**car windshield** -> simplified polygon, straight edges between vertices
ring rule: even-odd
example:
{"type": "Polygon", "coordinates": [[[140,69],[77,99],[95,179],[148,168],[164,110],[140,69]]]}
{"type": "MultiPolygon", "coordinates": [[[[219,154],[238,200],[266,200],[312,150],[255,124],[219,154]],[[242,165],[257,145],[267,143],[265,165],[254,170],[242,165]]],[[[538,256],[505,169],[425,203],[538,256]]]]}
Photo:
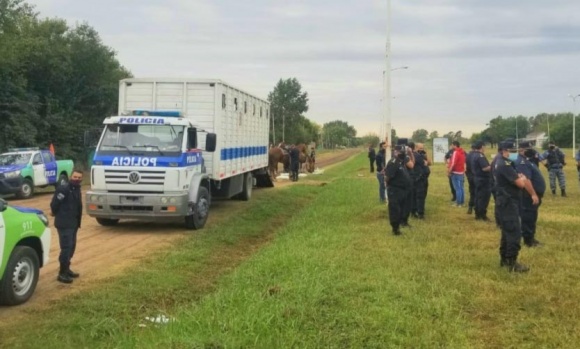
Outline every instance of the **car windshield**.
{"type": "Polygon", "coordinates": [[[124,150],[130,152],[134,151],[139,152],[151,152],[163,154],[165,152],[180,152],[182,148],[183,138],[184,126],[159,125],[107,125],[99,149],[101,151],[115,151],[124,150]]]}
{"type": "Polygon", "coordinates": [[[16,154],[4,154],[0,155],[0,165],[24,165],[29,163],[31,157],[31,153],[20,153],[16,154]]]}

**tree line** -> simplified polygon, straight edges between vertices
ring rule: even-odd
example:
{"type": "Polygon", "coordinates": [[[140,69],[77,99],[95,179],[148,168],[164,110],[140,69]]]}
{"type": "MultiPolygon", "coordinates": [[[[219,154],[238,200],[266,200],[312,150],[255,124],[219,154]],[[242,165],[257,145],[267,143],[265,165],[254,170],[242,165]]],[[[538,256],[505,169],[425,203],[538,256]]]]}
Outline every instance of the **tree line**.
{"type": "MultiPolygon", "coordinates": [[[[87,160],[88,150],[84,145],[84,136],[86,131],[101,127],[104,118],[115,114],[118,109],[118,84],[121,79],[132,77],[131,72],[119,62],[115,51],[103,43],[97,31],[86,23],[71,26],[64,20],[56,18],[42,18],[33,6],[23,0],[0,0],[0,120],[3,126],[0,130],[0,152],[15,147],[47,147],[53,143],[58,158],[68,158],[83,162],[87,160]]],[[[304,91],[296,78],[280,79],[268,97],[271,107],[270,139],[274,144],[283,141],[290,143],[321,141],[329,145],[355,145],[356,130],[346,122],[334,121],[321,126],[303,116],[308,110],[308,93],[304,91]]]]}

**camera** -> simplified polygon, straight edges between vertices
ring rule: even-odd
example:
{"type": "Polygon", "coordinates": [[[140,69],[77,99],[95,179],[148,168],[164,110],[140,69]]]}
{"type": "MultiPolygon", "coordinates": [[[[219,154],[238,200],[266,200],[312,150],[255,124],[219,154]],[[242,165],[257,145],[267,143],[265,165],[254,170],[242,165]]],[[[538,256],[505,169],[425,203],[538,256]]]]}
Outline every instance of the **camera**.
{"type": "Polygon", "coordinates": [[[408,151],[408,142],[409,144],[408,138],[399,138],[397,141],[397,146],[401,146],[402,148],[403,153],[405,153],[405,155],[408,151]]]}

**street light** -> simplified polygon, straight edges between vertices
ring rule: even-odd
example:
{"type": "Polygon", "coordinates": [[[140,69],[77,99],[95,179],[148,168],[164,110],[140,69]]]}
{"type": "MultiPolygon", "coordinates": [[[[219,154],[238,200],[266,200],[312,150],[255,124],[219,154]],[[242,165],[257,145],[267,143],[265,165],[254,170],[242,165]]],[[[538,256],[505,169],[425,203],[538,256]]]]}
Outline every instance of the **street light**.
{"type": "Polygon", "coordinates": [[[576,152],[575,148],[576,144],[575,137],[575,113],[574,115],[576,108],[576,100],[579,96],[580,98],[580,94],[576,95],[569,94],[568,96],[573,99],[573,108],[572,112],[573,124],[573,152],[572,157],[574,157],[576,156],[576,152]]]}
{"type": "MultiPolygon", "coordinates": [[[[390,136],[390,132],[389,131],[385,131],[385,128],[387,113],[386,111],[383,115],[381,128],[380,129],[380,134],[385,134],[386,138],[384,139],[388,140],[390,136]]],[[[387,71],[383,70],[383,86],[386,93],[386,72],[387,71]]],[[[391,72],[397,70],[405,70],[410,68],[407,66],[400,66],[402,67],[393,68],[390,70],[391,72]]],[[[390,115],[390,101],[389,103],[389,107],[384,108],[388,110],[390,115]]],[[[381,102],[385,103],[385,98],[381,98],[381,102]]],[[[389,82],[389,90],[390,90],[390,80],[389,82]]],[[[390,98],[395,100],[395,97],[390,98]]],[[[389,91],[389,95],[390,95],[390,91],[389,91]]],[[[390,125],[390,121],[389,119],[389,123],[390,125]]],[[[389,146],[387,147],[390,147],[390,143],[389,146]]]]}

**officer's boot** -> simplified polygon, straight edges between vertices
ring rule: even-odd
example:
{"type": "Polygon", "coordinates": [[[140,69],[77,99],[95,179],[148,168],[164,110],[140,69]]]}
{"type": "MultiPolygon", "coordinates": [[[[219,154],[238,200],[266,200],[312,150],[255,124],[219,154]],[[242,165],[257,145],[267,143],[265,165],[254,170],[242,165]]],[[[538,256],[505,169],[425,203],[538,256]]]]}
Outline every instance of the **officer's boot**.
{"type": "Polygon", "coordinates": [[[59,274],[56,280],[62,283],[66,283],[69,284],[73,282],[73,281],[72,277],[68,274],[68,267],[65,267],[61,266],[59,272],[59,274]]]}
{"type": "Polygon", "coordinates": [[[529,267],[525,265],[521,264],[517,262],[517,258],[510,258],[506,259],[507,264],[504,264],[504,266],[507,266],[509,272],[523,273],[529,271],[529,267]]]}
{"type": "Polygon", "coordinates": [[[500,260],[500,267],[503,267],[508,265],[508,261],[507,258],[502,256],[500,260]]]}
{"type": "Polygon", "coordinates": [[[67,274],[72,278],[77,278],[81,275],[80,274],[73,271],[69,268],[68,267],[67,274]]]}
{"type": "Polygon", "coordinates": [[[567,197],[566,192],[566,190],[565,189],[561,189],[561,196],[563,197],[567,197]]]}
{"type": "Polygon", "coordinates": [[[400,235],[402,234],[399,227],[393,227],[393,234],[396,235],[400,235]]]}
{"type": "Polygon", "coordinates": [[[551,190],[552,194],[552,195],[556,195],[556,193],[555,189],[553,189],[551,190]]]}
{"type": "MultiPolygon", "coordinates": [[[[472,214],[473,212],[473,208],[474,207],[470,206],[468,208],[467,214],[472,214]]],[[[477,220],[477,217],[476,218],[477,220]]]]}

